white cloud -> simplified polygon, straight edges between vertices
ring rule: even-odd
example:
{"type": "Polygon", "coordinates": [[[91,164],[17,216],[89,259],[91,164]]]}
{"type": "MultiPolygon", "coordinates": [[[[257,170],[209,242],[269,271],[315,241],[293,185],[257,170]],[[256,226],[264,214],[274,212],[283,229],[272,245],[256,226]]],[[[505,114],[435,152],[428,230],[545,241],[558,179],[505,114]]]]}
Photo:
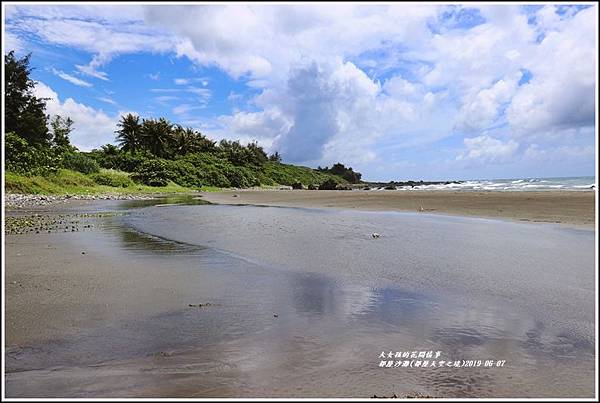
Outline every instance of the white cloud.
{"type": "Polygon", "coordinates": [[[117,55],[128,53],[144,52],[165,52],[173,49],[174,38],[162,31],[152,28],[144,23],[142,19],[142,10],[135,6],[110,6],[106,5],[98,6],[52,6],[48,5],[22,6],[11,5],[7,7],[11,10],[10,19],[7,23],[8,30],[17,35],[23,33],[36,36],[47,43],[79,49],[90,53],[94,55],[89,64],[75,66],[82,73],[103,80],[108,80],[107,74],[99,69],[117,55]]]}
{"type": "Polygon", "coordinates": [[[191,78],[175,78],[173,82],[177,85],[190,85],[195,83],[199,83],[204,87],[208,86],[209,82],[209,78],[207,77],[195,77],[191,78]]]}
{"type": "Polygon", "coordinates": [[[59,70],[52,68],[52,72],[59,77],[75,85],[83,87],[92,87],[92,84],[59,70]]]}
{"type": "Polygon", "coordinates": [[[569,145],[560,146],[555,148],[544,149],[535,143],[528,146],[524,153],[524,157],[527,159],[539,162],[548,162],[559,163],[567,159],[588,159],[593,162],[595,154],[595,147],[592,145],[583,146],[569,145]]]}
{"type": "Polygon", "coordinates": [[[236,78],[248,74],[257,79],[285,81],[289,68],[303,59],[309,58],[320,63],[342,55],[355,56],[366,50],[380,45],[383,40],[391,38],[395,41],[405,40],[418,46],[428,33],[425,23],[429,17],[435,15],[437,8],[429,6],[367,6],[344,4],[328,5],[289,5],[283,6],[249,5],[201,6],[194,7],[150,6],[145,8],[148,23],[159,24],[178,33],[181,39],[176,48],[178,54],[204,65],[216,64],[236,78]]]}
{"type": "Polygon", "coordinates": [[[243,95],[235,92],[236,91],[230,91],[229,96],[228,94],[227,100],[230,102],[236,102],[242,99],[243,97],[243,95]]]}
{"type": "Polygon", "coordinates": [[[191,86],[187,87],[183,90],[183,91],[196,95],[201,103],[207,103],[210,99],[212,95],[212,91],[210,89],[191,86]]]}
{"type": "Polygon", "coordinates": [[[215,135],[233,140],[240,139],[244,144],[253,141],[257,141],[267,149],[267,151],[272,151],[273,143],[282,133],[286,133],[290,130],[291,123],[281,112],[278,108],[272,108],[259,112],[239,112],[229,116],[222,116],[217,120],[222,130],[212,130],[211,132],[215,135]]]}
{"type": "MultiPolygon", "coordinates": [[[[538,46],[533,47],[529,59],[524,62],[525,67],[534,75],[530,82],[520,87],[514,97],[507,111],[508,120],[518,136],[538,135],[542,132],[560,128],[592,126],[595,120],[595,97],[597,44],[595,39],[598,27],[597,8],[593,7],[582,11],[569,20],[558,22],[558,17],[553,17],[550,25],[547,15],[543,20],[555,29],[548,33],[538,46]]],[[[546,15],[549,11],[542,9],[538,14],[546,15]]]]}
{"type": "Polygon", "coordinates": [[[507,162],[514,156],[519,146],[519,144],[513,140],[509,140],[505,142],[485,135],[476,137],[464,139],[464,144],[467,150],[456,158],[459,161],[469,161],[484,164],[493,164],[507,162]]]}
{"type": "Polygon", "coordinates": [[[75,65],[76,68],[82,73],[91,77],[97,78],[106,81],[110,81],[106,72],[99,71],[98,68],[107,63],[110,59],[110,55],[103,55],[101,56],[94,56],[91,62],[87,65],[75,65]]]}
{"type": "Polygon", "coordinates": [[[476,131],[487,128],[494,123],[499,116],[501,106],[505,105],[510,101],[516,90],[518,80],[516,76],[515,78],[502,79],[498,81],[490,87],[482,89],[476,93],[467,95],[457,118],[457,128],[460,130],[465,130],[469,132],[476,131]]]}
{"type": "Polygon", "coordinates": [[[175,96],[170,96],[167,95],[163,96],[159,96],[154,98],[154,100],[162,104],[165,104],[169,102],[174,101],[179,99],[179,97],[175,96]]]}
{"type": "Polygon", "coordinates": [[[18,54],[22,53],[24,49],[23,43],[19,37],[13,33],[6,30],[3,37],[4,44],[3,48],[5,54],[13,50],[18,54]]]}
{"type": "Polygon", "coordinates": [[[106,97],[97,97],[97,99],[103,102],[113,105],[117,106],[117,102],[110,98],[106,97]]]}
{"type": "Polygon", "coordinates": [[[67,98],[63,103],[59,98],[58,94],[48,86],[41,82],[37,82],[34,91],[35,96],[41,98],[49,98],[46,102],[46,111],[50,116],[59,115],[65,117],[70,117],[74,122],[74,129],[70,136],[72,144],[82,150],[89,150],[100,147],[101,145],[114,142],[114,131],[120,115],[110,116],[104,112],[77,102],[71,98],[67,98]]]}
{"type": "Polygon", "coordinates": [[[191,111],[202,109],[206,106],[202,105],[186,104],[181,104],[173,108],[172,111],[175,115],[183,116],[184,117],[188,115],[191,111]]]}

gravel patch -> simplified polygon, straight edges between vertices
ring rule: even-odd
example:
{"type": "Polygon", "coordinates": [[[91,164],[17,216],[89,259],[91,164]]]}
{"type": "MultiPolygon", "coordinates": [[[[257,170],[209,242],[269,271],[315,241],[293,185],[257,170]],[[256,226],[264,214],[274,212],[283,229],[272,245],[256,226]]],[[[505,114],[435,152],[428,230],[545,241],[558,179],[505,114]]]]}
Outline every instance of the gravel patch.
{"type": "Polygon", "coordinates": [[[157,196],[122,194],[108,194],[86,195],[42,195],[20,194],[5,194],[4,198],[6,207],[15,209],[46,206],[59,203],[62,203],[73,200],[149,200],[154,198],[157,196]]]}

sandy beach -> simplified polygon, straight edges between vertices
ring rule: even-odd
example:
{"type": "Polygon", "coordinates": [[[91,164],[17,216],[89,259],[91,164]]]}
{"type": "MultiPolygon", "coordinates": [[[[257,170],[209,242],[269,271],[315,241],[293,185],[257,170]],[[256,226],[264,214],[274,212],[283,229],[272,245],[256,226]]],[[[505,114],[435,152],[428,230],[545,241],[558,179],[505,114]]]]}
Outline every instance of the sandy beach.
{"type": "Polygon", "coordinates": [[[595,192],[591,191],[574,192],[570,191],[482,192],[430,191],[264,191],[245,190],[204,193],[203,198],[213,203],[232,204],[250,204],[272,206],[332,208],[372,211],[421,211],[427,213],[496,218],[527,222],[556,223],[571,226],[595,228],[595,192]]]}
{"type": "MultiPolygon", "coordinates": [[[[109,397],[316,397],[428,396],[441,397],[546,396],[591,396],[593,392],[594,295],[593,230],[465,218],[456,216],[352,209],[270,208],[247,206],[173,204],[159,201],[82,201],[35,209],[34,232],[6,236],[6,331],[7,397],[109,397]],[[380,350],[417,350],[439,350],[445,359],[506,359],[507,369],[442,368],[410,370],[378,367],[380,350]],[[370,234],[379,230],[383,236],[375,241],[370,234]],[[67,222],[65,231],[56,222],[67,222]]],[[[282,198],[301,195],[306,201],[313,192],[212,192],[206,199],[247,202],[247,195],[282,198]]],[[[339,200],[376,210],[365,202],[355,203],[347,192],[325,193],[316,202],[339,200]]],[[[573,194],[581,210],[590,195],[573,194]]],[[[28,220],[26,210],[10,213],[28,220]]]]}

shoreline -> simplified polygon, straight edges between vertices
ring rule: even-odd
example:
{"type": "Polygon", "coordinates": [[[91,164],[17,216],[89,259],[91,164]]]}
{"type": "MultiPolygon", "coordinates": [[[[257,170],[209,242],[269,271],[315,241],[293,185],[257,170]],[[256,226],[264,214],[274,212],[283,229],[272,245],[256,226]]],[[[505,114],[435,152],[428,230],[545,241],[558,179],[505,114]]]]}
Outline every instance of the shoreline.
{"type": "Polygon", "coordinates": [[[6,213],[51,211],[83,203],[98,201],[137,201],[152,200],[167,197],[195,197],[212,204],[235,205],[249,205],[267,207],[290,207],[353,210],[377,212],[408,212],[441,215],[495,219],[521,223],[552,224],[579,229],[595,230],[595,191],[459,191],[437,190],[413,191],[350,191],[261,189],[252,188],[248,189],[226,189],[208,192],[123,194],[113,193],[86,195],[46,195],[6,193],[4,197],[6,213]]]}
{"type": "Polygon", "coordinates": [[[523,223],[546,223],[581,229],[595,230],[595,192],[583,191],[504,191],[500,192],[456,191],[357,191],[295,190],[291,191],[249,190],[241,190],[233,191],[228,190],[219,192],[201,193],[202,199],[214,204],[247,205],[282,207],[329,208],[368,211],[388,211],[413,212],[506,220],[523,223]]]}
{"type": "MultiPolygon", "coordinates": [[[[4,198],[4,204],[6,209],[10,211],[18,211],[27,208],[33,208],[48,207],[52,208],[62,204],[81,201],[114,200],[149,200],[170,195],[171,193],[109,193],[87,194],[76,194],[54,195],[10,193],[5,193],[4,198]]],[[[173,193],[174,194],[181,195],[181,193],[173,193]]]]}

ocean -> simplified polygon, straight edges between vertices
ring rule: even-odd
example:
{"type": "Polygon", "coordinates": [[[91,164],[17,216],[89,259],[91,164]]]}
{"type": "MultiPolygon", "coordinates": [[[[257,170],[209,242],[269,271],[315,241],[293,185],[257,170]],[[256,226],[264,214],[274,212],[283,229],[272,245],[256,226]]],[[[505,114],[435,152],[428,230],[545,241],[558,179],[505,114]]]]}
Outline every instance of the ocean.
{"type": "Polygon", "coordinates": [[[551,191],[555,190],[568,191],[593,191],[596,187],[596,178],[593,176],[584,176],[582,177],[542,178],[523,178],[501,179],[487,179],[465,180],[460,183],[456,183],[421,185],[412,187],[397,187],[398,190],[442,190],[465,191],[551,191]]]}

